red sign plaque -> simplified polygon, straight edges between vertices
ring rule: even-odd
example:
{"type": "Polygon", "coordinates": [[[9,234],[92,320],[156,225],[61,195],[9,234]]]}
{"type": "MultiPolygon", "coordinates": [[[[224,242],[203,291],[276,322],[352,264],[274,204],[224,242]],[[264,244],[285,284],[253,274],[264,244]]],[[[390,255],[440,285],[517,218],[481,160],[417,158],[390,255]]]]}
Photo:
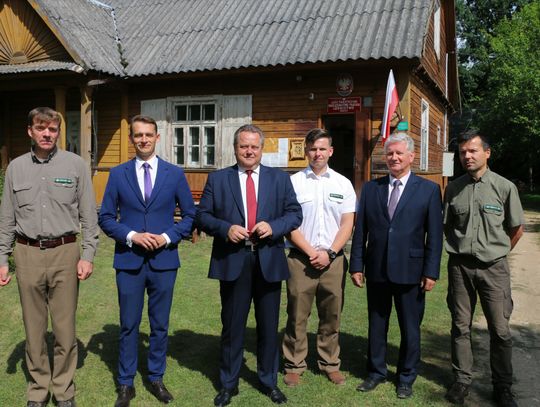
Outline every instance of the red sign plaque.
{"type": "Polygon", "coordinates": [[[361,97],[352,97],[348,98],[328,98],[327,113],[332,114],[353,113],[357,111],[361,110],[361,97]]]}

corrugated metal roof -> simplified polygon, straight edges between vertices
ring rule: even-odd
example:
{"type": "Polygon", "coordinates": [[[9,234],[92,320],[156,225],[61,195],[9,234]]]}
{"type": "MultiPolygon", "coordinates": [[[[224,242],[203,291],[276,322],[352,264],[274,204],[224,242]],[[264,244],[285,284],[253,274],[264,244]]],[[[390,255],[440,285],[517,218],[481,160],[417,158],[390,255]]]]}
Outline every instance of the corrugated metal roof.
{"type": "Polygon", "coordinates": [[[79,65],[72,62],[54,61],[38,61],[36,62],[26,63],[22,64],[10,65],[0,65],[0,74],[12,74],[34,72],[43,72],[50,71],[67,70],[77,72],[82,72],[83,68],[79,65]]]}
{"type": "Polygon", "coordinates": [[[274,66],[299,63],[307,63],[388,58],[414,58],[421,55],[432,0],[396,0],[392,1],[374,0],[267,0],[263,1],[243,0],[173,0],[169,1],[149,0],[110,0],[117,13],[125,56],[128,62],[127,72],[131,76],[264,66],[274,66]]]}
{"type": "Polygon", "coordinates": [[[87,68],[117,75],[135,76],[213,70],[285,65],[290,64],[390,58],[414,58],[421,57],[432,0],[234,0],[103,0],[111,9],[97,5],[97,0],[35,0],[64,39],[80,57],[87,68]],[[122,61],[127,62],[127,67],[123,68],[122,61]],[[120,42],[120,48],[116,42],[116,36],[120,42]]]}
{"type": "Polygon", "coordinates": [[[80,58],[85,68],[117,75],[124,75],[123,69],[116,39],[115,24],[111,8],[100,6],[101,2],[90,0],[35,0],[38,6],[38,12],[47,18],[49,22],[76,53],[80,58]]]}

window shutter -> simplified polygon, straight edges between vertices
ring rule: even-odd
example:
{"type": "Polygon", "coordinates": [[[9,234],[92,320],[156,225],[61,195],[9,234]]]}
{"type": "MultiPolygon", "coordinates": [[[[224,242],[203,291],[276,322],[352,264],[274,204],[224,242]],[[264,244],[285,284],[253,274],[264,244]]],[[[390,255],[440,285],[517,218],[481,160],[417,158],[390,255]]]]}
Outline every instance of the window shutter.
{"type": "Polygon", "coordinates": [[[151,100],[141,100],[141,114],[147,116],[154,118],[157,122],[158,132],[160,135],[160,140],[156,146],[156,152],[159,157],[167,161],[171,162],[171,155],[172,143],[167,120],[166,108],[167,106],[166,99],[155,99],[151,100]]]}
{"type": "Polygon", "coordinates": [[[221,143],[221,167],[223,168],[235,164],[234,150],[233,146],[234,132],[241,126],[247,124],[251,124],[252,120],[252,95],[229,95],[223,97],[221,143]]]}

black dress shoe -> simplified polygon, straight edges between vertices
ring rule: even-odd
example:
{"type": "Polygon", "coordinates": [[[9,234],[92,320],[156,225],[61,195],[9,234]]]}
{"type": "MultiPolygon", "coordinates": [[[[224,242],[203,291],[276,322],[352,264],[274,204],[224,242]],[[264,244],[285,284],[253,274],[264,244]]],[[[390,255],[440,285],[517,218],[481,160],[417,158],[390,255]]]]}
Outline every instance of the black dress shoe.
{"type": "Polygon", "coordinates": [[[266,393],[273,403],[278,404],[283,404],[287,403],[287,399],[285,395],[282,393],[278,387],[276,387],[272,389],[267,389],[266,393]]]}
{"type": "Polygon", "coordinates": [[[68,400],[60,401],[57,402],[57,407],[76,407],[75,399],[74,397],[68,400]]]}
{"type": "Polygon", "coordinates": [[[371,377],[369,377],[359,385],[356,387],[357,391],[366,392],[372,391],[373,390],[380,384],[385,382],[387,380],[384,378],[378,379],[371,377]]]}
{"type": "Polygon", "coordinates": [[[232,389],[230,389],[222,388],[219,392],[214,399],[214,405],[217,407],[223,407],[229,404],[233,396],[237,395],[238,393],[238,388],[236,387],[232,389]]]}
{"type": "Polygon", "coordinates": [[[136,394],[135,392],[135,388],[132,386],[124,385],[120,385],[118,388],[118,397],[115,403],[114,407],[129,407],[130,403],[130,400],[134,398],[136,394]]]}
{"type": "Polygon", "coordinates": [[[150,390],[153,395],[161,402],[166,404],[170,403],[173,399],[173,397],[170,393],[165,386],[162,381],[156,381],[150,383],[150,390]]]}
{"type": "Polygon", "coordinates": [[[411,384],[401,383],[397,385],[396,394],[397,392],[397,397],[401,399],[405,399],[411,397],[413,393],[411,384]]]}
{"type": "Polygon", "coordinates": [[[37,401],[28,401],[27,403],[27,407],[46,407],[48,401],[39,402],[37,401]]]}

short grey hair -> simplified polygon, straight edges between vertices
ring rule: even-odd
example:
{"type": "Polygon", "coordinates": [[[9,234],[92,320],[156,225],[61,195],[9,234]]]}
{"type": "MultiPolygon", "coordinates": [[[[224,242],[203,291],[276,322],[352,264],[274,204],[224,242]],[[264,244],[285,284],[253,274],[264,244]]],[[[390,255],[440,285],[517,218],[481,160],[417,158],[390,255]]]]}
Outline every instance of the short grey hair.
{"type": "Polygon", "coordinates": [[[383,149],[383,150],[386,155],[387,151],[387,147],[391,144],[398,142],[405,142],[407,147],[407,150],[412,153],[414,153],[414,141],[407,133],[403,132],[400,132],[396,133],[392,133],[385,142],[383,149]]]}
{"type": "Polygon", "coordinates": [[[254,125],[250,124],[247,124],[242,126],[235,131],[233,140],[233,144],[235,147],[238,143],[238,140],[240,133],[244,132],[257,133],[260,137],[261,147],[264,146],[264,134],[262,130],[258,127],[254,125]]]}

